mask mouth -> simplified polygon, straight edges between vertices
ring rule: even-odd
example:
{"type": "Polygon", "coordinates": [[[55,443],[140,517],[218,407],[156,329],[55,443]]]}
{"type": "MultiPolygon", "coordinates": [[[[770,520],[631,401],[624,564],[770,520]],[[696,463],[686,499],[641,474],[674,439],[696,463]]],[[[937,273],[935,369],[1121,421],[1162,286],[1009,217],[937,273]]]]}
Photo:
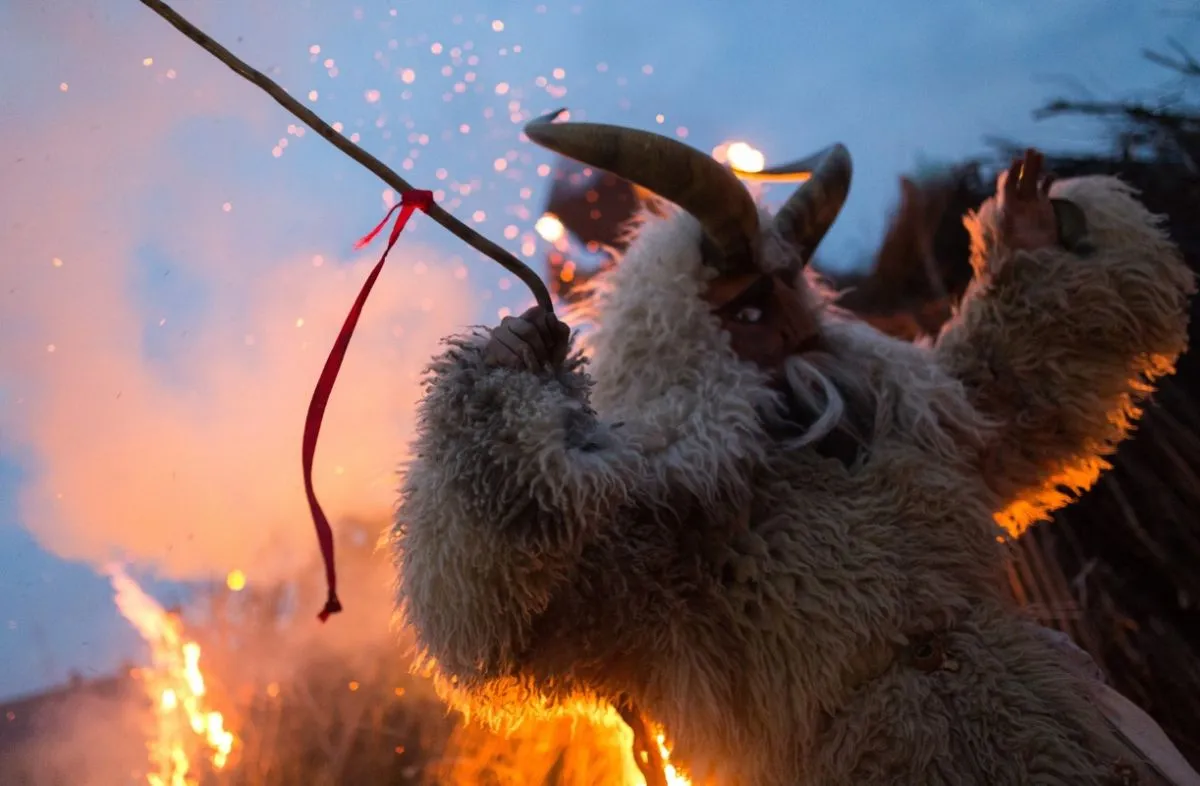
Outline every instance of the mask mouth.
{"type": "Polygon", "coordinates": [[[781,182],[802,182],[772,220],[772,230],[796,251],[799,269],[806,265],[841,210],[848,195],[853,169],[848,149],[837,143],[810,157],[754,173],[729,169],[708,155],[677,140],[646,131],[605,124],[578,122],[554,122],[566,110],[558,110],[529,122],[524,134],[537,145],[616,175],[686,211],[700,223],[704,234],[702,250],[704,262],[724,276],[759,271],[762,237],[758,207],[740,178],[781,182]]]}

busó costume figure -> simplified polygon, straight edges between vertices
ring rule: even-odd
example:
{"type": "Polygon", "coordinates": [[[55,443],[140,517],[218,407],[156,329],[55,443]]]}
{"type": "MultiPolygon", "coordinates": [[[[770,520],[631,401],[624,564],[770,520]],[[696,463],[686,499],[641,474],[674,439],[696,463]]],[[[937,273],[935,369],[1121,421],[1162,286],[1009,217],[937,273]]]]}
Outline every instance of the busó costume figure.
{"type": "Polygon", "coordinates": [[[968,219],[977,279],[954,320],[931,347],[896,341],[831,309],[804,267],[848,195],[851,165],[843,146],[778,171],[812,173],[774,217],[759,209],[734,173],[682,143],[640,131],[542,118],[526,130],[536,143],[631,180],[680,208],[669,216],[646,218],[621,263],[598,284],[596,328],[584,357],[556,316],[536,308],[490,329],[455,336],[431,367],[393,537],[402,610],[457,706],[498,722],[577,698],[611,702],[628,695],[668,732],[673,758],[698,785],[1134,783],[1164,776],[1106,721],[1092,676],[1013,606],[1004,580],[1000,522],[1018,527],[1043,517],[1097,480],[1106,456],[1129,431],[1154,380],[1169,372],[1186,343],[1186,306],[1194,278],[1153,217],[1116,178],[1090,177],[1047,184],[1033,150],[1000,178],[995,197],[968,219]]]}

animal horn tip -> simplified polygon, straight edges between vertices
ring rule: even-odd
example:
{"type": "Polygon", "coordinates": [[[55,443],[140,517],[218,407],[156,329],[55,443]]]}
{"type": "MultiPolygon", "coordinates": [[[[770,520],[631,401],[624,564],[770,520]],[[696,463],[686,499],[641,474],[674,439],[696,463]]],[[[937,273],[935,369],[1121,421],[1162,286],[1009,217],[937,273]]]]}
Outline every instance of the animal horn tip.
{"type": "Polygon", "coordinates": [[[838,142],[831,145],[821,154],[823,158],[836,162],[846,169],[852,168],[852,157],[849,150],[844,144],[838,142]]]}
{"type": "Polygon", "coordinates": [[[567,112],[567,108],[563,107],[558,109],[551,111],[529,121],[526,125],[526,129],[531,128],[536,128],[551,124],[562,115],[567,112]]]}
{"type": "Polygon", "coordinates": [[[796,165],[794,169],[809,169],[812,177],[792,195],[776,214],[775,225],[799,251],[803,260],[802,264],[806,264],[836,218],[847,198],[852,178],[852,160],[846,145],[834,143],[815,155],[796,165]]]}

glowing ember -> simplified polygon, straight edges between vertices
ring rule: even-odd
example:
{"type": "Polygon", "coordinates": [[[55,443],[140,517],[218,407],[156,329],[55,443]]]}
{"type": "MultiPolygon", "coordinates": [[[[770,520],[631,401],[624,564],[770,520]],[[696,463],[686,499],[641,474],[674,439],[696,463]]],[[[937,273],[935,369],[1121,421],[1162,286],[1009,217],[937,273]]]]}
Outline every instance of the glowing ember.
{"type": "Polygon", "coordinates": [[[746,172],[758,172],[765,168],[765,157],[763,153],[742,140],[719,144],[712,152],[713,158],[722,163],[728,163],[736,169],[746,172]]]}
{"type": "Polygon", "coordinates": [[[730,162],[740,170],[754,172],[763,170],[765,163],[764,154],[744,142],[735,142],[728,147],[727,154],[730,162]]]}
{"type": "Polygon", "coordinates": [[[535,229],[539,235],[549,242],[555,243],[563,237],[565,232],[565,228],[560,219],[552,213],[546,213],[535,222],[535,229]]]}
{"type": "MultiPolygon", "coordinates": [[[[226,585],[231,591],[238,592],[244,589],[246,585],[246,577],[243,571],[235,569],[228,574],[226,580],[226,585]]],[[[303,319],[298,319],[296,324],[297,328],[303,325],[303,319]]]]}
{"type": "Polygon", "coordinates": [[[226,728],[222,714],[207,708],[205,681],[200,667],[201,647],[195,642],[184,639],[181,621],[151,598],[119,568],[111,567],[108,572],[115,592],[115,603],[122,614],[137,630],[151,648],[152,666],[139,671],[154,707],[156,727],[148,746],[151,771],[146,775],[149,786],[197,786],[201,781],[193,766],[193,761],[202,757],[217,772],[226,766],[236,739],[226,728]]]}

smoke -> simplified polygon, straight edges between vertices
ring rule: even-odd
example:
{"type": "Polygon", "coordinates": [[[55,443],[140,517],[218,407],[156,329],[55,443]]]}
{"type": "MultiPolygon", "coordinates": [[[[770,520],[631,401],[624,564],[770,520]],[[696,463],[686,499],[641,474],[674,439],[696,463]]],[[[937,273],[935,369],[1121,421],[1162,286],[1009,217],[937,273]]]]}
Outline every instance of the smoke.
{"type": "MultiPolygon", "coordinates": [[[[283,578],[312,561],[316,548],[301,483],[300,440],[307,402],[330,345],[378,250],[341,264],[327,248],[300,248],[286,234],[302,214],[321,210],[280,186],[232,184],[232,168],[208,160],[193,164],[181,139],[204,118],[236,118],[232,135],[264,136],[264,152],[281,125],[268,100],[206,61],[207,56],[136,4],[140,17],[93,2],[36,9],[21,4],[0,14],[30,41],[55,41],[51,68],[27,80],[5,80],[0,153],[0,450],[32,456],[31,472],[18,500],[20,520],[48,551],[99,566],[112,560],[133,561],[175,579],[205,578],[242,568],[252,581],[283,578]],[[286,252],[272,253],[272,236],[286,252]]],[[[469,320],[470,293],[463,272],[405,236],[391,258],[366,309],[326,415],[314,471],[318,494],[332,520],[353,516],[382,521],[393,503],[395,473],[409,438],[420,373],[440,338],[469,320]]],[[[31,46],[15,40],[0,50],[0,70],[14,76],[31,46]]],[[[331,233],[330,248],[348,248],[353,239],[331,233]]],[[[287,178],[287,164],[264,167],[287,178]]]]}
{"type": "Polygon", "coordinates": [[[69,783],[79,786],[106,786],[135,782],[130,774],[143,769],[146,755],[145,743],[142,736],[147,718],[146,702],[133,680],[123,677],[101,683],[73,686],[73,692],[43,697],[36,705],[11,705],[21,721],[20,732],[9,732],[0,769],[7,783],[47,786],[69,783]]]}

